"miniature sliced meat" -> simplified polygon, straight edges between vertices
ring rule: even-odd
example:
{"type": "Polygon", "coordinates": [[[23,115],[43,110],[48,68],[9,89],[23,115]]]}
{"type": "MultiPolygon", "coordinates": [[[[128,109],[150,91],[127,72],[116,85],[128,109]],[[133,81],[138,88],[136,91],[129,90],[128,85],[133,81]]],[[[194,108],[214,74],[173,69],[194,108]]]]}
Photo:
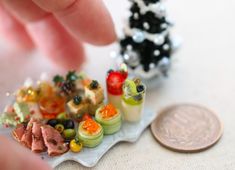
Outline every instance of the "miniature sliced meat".
{"type": "Polygon", "coordinates": [[[44,141],[42,135],[41,129],[42,123],[38,122],[33,122],[32,133],[32,145],[31,150],[34,152],[42,152],[46,150],[46,145],[45,147],[44,141]]]}
{"type": "Polygon", "coordinates": [[[32,119],[29,121],[24,134],[21,139],[21,143],[25,146],[31,149],[32,143],[32,130],[33,122],[36,122],[34,121],[36,120],[32,119]]]}
{"type": "Polygon", "coordinates": [[[41,127],[42,131],[42,135],[44,140],[44,142],[48,150],[48,155],[51,156],[55,156],[60,155],[68,151],[68,147],[64,142],[64,140],[60,133],[55,129],[52,127],[48,125],[45,125],[41,127]]]}
{"type": "Polygon", "coordinates": [[[16,141],[17,140],[19,142],[21,142],[22,136],[24,135],[26,128],[27,127],[23,124],[18,124],[16,128],[12,131],[12,134],[16,141]]]}

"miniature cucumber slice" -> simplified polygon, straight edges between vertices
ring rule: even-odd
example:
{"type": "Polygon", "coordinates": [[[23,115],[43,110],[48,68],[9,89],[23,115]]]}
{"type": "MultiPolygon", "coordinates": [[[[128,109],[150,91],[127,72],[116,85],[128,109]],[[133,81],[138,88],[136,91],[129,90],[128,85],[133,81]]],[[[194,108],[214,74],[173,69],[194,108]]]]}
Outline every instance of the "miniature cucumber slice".
{"type": "Polygon", "coordinates": [[[104,130],[104,134],[107,135],[113,134],[120,130],[122,122],[121,124],[121,121],[117,122],[116,124],[110,125],[102,125],[102,126],[104,130]]]}
{"type": "Polygon", "coordinates": [[[103,129],[101,125],[99,123],[99,128],[96,133],[91,134],[85,130],[82,126],[83,126],[84,122],[82,122],[79,124],[78,131],[78,135],[82,137],[80,138],[89,139],[94,139],[98,138],[102,133],[103,135],[103,129]]]}
{"type": "Polygon", "coordinates": [[[82,137],[78,135],[79,142],[80,141],[83,145],[83,146],[91,148],[98,146],[102,141],[103,139],[103,134],[101,134],[98,138],[94,139],[90,139],[82,138],[82,137]]]}
{"type": "Polygon", "coordinates": [[[101,124],[101,125],[105,124],[103,125],[111,125],[116,123],[120,121],[121,121],[121,115],[119,109],[118,111],[117,109],[118,113],[112,117],[108,119],[106,119],[102,118],[100,111],[101,108],[100,108],[98,109],[97,110],[95,116],[95,120],[101,124]]]}
{"type": "Polygon", "coordinates": [[[15,112],[20,119],[20,122],[24,122],[26,116],[30,115],[30,111],[28,106],[27,104],[22,102],[23,103],[20,103],[16,102],[16,104],[15,102],[13,106],[15,111],[15,112]]]}
{"type": "Polygon", "coordinates": [[[84,128],[82,127],[84,122],[81,122],[78,129],[78,133],[77,136],[80,142],[86,147],[94,147],[98,145],[102,142],[103,138],[103,129],[100,124],[99,127],[100,125],[100,127],[98,131],[96,132],[98,133],[93,134],[89,134],[86,130],[82,129],[84,128]]]}

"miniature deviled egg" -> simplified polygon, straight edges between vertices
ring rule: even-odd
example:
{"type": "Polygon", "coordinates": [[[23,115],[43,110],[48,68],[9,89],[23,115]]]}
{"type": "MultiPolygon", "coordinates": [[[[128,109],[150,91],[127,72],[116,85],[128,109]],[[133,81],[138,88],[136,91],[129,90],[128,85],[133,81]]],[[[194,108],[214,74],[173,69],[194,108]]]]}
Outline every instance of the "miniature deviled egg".
{"type": "Polygon", "coordinates": [[[135,78],[134,80],[128,79],[126,80],[123,86],[122,105],[122,109],[124,117],[124,120],[131,122],[136,122],[140,121],[141,117],[142,117],[142,113],[144,105],[146,89],[146,86],[142,83],[140,79],[135,78]]]}
{"type": "Polygon", "coordinates": [[[94,147],[98,146],[102,141],[103,139],[103,129],[101,125],[94,120],[92,119],[88,119],[84,121],[83,121],[79,124],[77,136],[79,141],[83,144],[83,146],[91,148],[94,147]]]}
{"type": "Polygon", "coordinates": [[[103,106],[98,109],[97,110],[95,116],[96,121],[100,123],[104,130],[104,134],[106,135],[113,134],[120,130],[122,122],[122,119],[120,111],[111,104],[106,104],[108,105],[103,106]]]}

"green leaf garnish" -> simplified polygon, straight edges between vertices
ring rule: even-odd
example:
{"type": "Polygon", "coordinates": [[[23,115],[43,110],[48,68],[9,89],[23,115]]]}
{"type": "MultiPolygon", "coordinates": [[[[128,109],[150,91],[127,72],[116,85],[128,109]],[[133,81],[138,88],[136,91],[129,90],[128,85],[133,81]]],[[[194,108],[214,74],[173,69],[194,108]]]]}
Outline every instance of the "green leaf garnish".
{"type": "Polygon", "coordinates": [[[76,71],[69,71],[66,76],[66,80],[71,81],[75,81],[79,78],[78,77],[76,73],[76,71]]]}
{"type": "Polygon", "coordinates": [[[64,82],[64,78],[62,76],[58,75],[56,75],[55,77],[54,75],[53,82],[56,84],[64,82]]]}

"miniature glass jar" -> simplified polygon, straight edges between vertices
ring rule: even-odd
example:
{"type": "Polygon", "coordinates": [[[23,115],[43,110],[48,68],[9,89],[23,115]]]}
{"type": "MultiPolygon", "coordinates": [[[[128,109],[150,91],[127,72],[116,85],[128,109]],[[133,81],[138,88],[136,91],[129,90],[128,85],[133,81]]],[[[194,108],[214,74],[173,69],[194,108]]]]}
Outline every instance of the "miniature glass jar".
{"type": "Polygon", "coordinates": [[[142,85],[144,86],[144,90],[140,92],[138,92],[134,94],[126,93],[123,86],[123,92],[121,104],[122,104],[122,108],[123,116],[125,121],[134,122],[138,122],[140,121],[142,117],[145,100],[146,91],[146,87],[143,83],[142,85]]]}

